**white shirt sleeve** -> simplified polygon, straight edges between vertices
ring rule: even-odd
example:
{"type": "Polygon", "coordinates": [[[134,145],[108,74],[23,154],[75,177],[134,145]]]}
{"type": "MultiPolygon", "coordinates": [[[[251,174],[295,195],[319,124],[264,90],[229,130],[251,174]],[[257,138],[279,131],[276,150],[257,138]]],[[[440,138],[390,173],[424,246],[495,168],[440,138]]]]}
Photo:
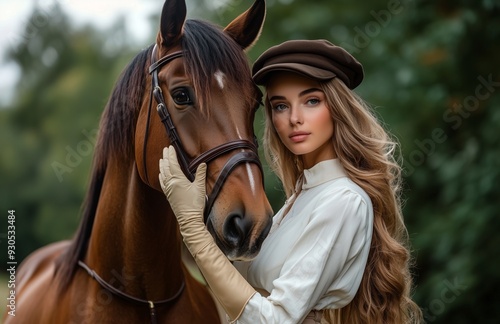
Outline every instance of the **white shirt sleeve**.
{"type": "Polygon", "coordinates": [[[311,217],[304,229],[300,231],[299,237],[288,255],[278,278],[273,281],[273,288],[268,297],[264,297],[258,293],[253,296],[245,308],[237,323],[301,323],[312,309],[333,308],[340,308],[349,303],[355,295],[361,280],[367,260],[372,230],[372,217],[371,203],[364,200],[360,194],[348,188],[336,188],[334,192],[324,193],[324,197],[309,211],[310,215],[295,215],[295,217],[311,217]]]}

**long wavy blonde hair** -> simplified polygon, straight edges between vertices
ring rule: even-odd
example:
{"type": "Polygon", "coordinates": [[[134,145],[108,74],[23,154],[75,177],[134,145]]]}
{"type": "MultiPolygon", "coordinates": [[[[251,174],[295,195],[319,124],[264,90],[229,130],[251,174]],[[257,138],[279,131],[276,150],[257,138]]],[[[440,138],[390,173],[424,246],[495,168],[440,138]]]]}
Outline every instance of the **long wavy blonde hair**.
{"type": "MultiPolygon", "coordinates": [[[[402,216],[400,196],[401,180],[401,169],[395,158],[397,144],[385,130],[371,110],[355,93],[346,87],[342,81],[336,78],[320,84],[326,96],[326,102],[331,112],[334,128],[332,144],[339,160],[343,166],[350,179],[364,189],[371,199],[374,211],[374,222],[373,235],[366,268],[358,291],[353,300],[345,307],[324,312],[323,322],[339,324],[386,324],[419,323],[423,320],[421,310],[411,298],[412,280],[410,270],[410,258],[408,234],[402,216]]],[[[264,134],[264,151],[268,164],[281,180],[287,198],[292,195],[303,171],[301,160],[283,145],[272,123],[270,102],[266,99],[266,118],[264,134]]]]}

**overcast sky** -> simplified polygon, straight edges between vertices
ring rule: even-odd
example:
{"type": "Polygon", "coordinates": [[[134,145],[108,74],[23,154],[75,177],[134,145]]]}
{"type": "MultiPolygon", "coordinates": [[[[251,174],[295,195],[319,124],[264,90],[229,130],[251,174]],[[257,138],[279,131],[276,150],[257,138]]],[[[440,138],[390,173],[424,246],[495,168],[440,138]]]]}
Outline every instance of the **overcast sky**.
{"type": "Polygon", "coordinates": [[[91,23],[99,27],[107,28],[120,16],[126,17],[126,26],[130,26],[127,33],[139,42],[147,41],[142,37],[149,37],[151,33],[148,18],[153,11],[161,8],[162,1],[128,0],[0,0],[0,103],[6,103],[13,88],[15,81],[20,76],[15,64],[6,64],[4,54],[6,50],[13,47],[19,39],[25,25],[35,3],[37,3],[44,18],[49,17],[51,11],[57,3],[70,15],[76,24],[91,23]]]}

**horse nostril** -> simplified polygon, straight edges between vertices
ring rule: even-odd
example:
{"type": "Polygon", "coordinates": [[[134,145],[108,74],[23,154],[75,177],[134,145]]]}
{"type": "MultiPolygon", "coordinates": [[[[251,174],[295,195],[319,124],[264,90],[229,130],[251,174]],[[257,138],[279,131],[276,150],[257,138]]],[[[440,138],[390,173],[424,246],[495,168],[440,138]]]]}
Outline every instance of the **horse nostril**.
{"type": "Polygon", "coordinates": [[[245,240],[250,232],[251,228],[251,223],[245,220],[244,216],[237,214],[231,214],[226,220],[223,227],[223,231],[224,237],[228,243],[234,247],[238,247],[242,245],[245,240]]]}

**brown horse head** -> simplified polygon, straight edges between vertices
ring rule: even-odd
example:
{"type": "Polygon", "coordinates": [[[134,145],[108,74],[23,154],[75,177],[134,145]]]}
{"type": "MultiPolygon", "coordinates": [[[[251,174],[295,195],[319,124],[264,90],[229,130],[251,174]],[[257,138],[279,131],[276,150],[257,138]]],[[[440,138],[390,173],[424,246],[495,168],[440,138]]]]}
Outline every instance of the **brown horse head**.
{"type": "Polygon", "coordinates": [[[138,116],[135,137],[135,159],[141,179],[156,190],[161,191],[158,179],[159,169],[158,163],[165,146],[174,145],[182,167],[187,177],[191,177],[200,162],[208,163],[207,180],[208,204],[206,208],[206,219],[207,227],[224,253],[231,259],[252,259],[259,251],[262,243],[270,228],[272,211],[264,190],[262,168],[256,154],[257,149],[253,127],[254,115],[260,103],[261,93],[252,81],[250,71],[244,50],[249,48],[259,36],[265,16],[265,1],[256,1],[253,6],[223,29],[206,22],[197,20],[186,20],[186,1],[170,0],[165,2],[162,12],[160,28],[152,55],[150,71],[152,78],[150,92],[152,97],[145,96],[138,116]]]}

